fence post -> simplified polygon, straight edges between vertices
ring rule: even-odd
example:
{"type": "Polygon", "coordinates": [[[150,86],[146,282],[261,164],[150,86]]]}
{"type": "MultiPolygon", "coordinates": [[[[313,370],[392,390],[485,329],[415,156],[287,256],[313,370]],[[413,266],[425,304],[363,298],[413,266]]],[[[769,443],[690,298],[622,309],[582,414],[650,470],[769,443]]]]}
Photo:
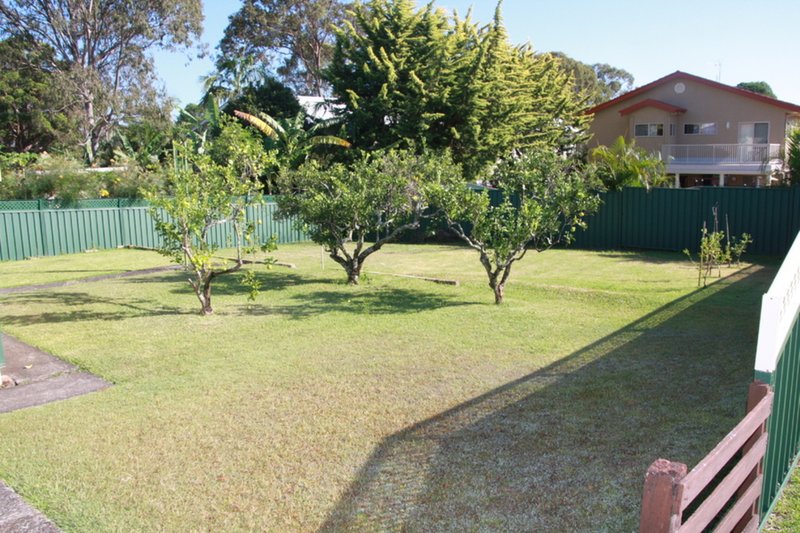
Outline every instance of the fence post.
{"type": "Polygon", "coordinates": [[[681,513],[680,506],[683,488],[680,482],[688,473],[687,465],[662,459],[658,459],[651,464],[646,473],[643,494],[640,519],[640,533],[671,533],[677,530],[681,523],[681,513]]]}
{"type": "MultiPolygon", "coordinates": [[[[746,409],[748,413],[753,410],[770,391],[770,386],[762,381],[755,380],[749,385],[746,409]]],[[[744,531],[753,518],[759,516],[760,498],[755,500],[750,509],[746,512],[733,531],[738,532],[744,531]]],[[[768,417],[742,447],[742,455],[747,453],[757,441],[766,431],[767,422],[769,418],[768,417]]],[[[746,489],[740,489],[737,493],[740,497],[757,477],[763,473],[763,467],[764,459],[762,458],[754,469],[747,477],[742,486],[746,489]]]]}

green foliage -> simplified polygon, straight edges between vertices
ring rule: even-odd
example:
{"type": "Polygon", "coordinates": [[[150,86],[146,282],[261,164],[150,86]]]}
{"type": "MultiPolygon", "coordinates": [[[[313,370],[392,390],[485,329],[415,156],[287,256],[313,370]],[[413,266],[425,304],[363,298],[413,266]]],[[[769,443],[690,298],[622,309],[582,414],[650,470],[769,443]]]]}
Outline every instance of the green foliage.
{"type": "MultiPolygon", "coordinates": [[[[334,36],[334,28],[346,18],[344,2],[336,0],[245,0],[241,8],[231,16],[223,38],[219,45],[221,52],[218,68],[222,70],[230,57],[252,57],[260,64],[279,64],[277,71],[282,80],[301,94],[323,95],[328,88],[322,76],[322,70],[331,58],[334,36]]],[[[275,116],[274,110],[261,108],[257,109],[275,116]]],[[[257,110],[244,109],[253,114],[257,110]]],[[[234,106],[239,109],[247,106],[234,106]]]]}
{"type": "Polygon", "coordinates": [[[75,148],[82,147],[87,162],[93,163],[100,147],[118,126],[166,105],[165,98],[154,85],[153,64],[148,53],[156,48],[172,49],[190,46],[202,31],[202,8],[200,0],[168,0],[156,2],[120,2],[116,0],[98,0],[91,2],[58,2],[34,0],[10,0],[0,2],[0,22],[4,35],[25,39],[34,36],[38,44],[52,52],[52,57],[45,64],[36,67],[52,81],[69,105],[70,118],[75,121],[78,135],[75,148]]]}
{"type": "Polygon", "coordinates": [[[790,176],[789,175],[791,185],[796,185],[800,184],[800,128],[795,128],[789,135],[787,141],[787,164],[790,176]]]}
{"type": "Polygon", "coordinates": [[[49,65],[52,61],[53,50],[22,37],[12,37],[0,42],[0,143],[8,149],[18,152],[41,152],[69,144],[70,130],[71,124],[63,109],[65,104],[52,77],[49,65]]]}
{"type": "Polygon", "coordinates": [[[267,76],[256,82],[243,87],[238,95],[228,100],[223,107],[225,113],[232,114],[237,109],[251,114],[264,113],[277,119],[292,119],[303,110],[294,94],[289,88],[273,77],[267,76]]]}
{"type": "Polygon", "coordinates": [[[21,154],[12,158],[9,153],[0,158],[7,162],[0,162],[2,177],[0,181],[0,199],[6,200],[17,199],[49,199],[60,205],[64,205],[76,200],[107,197],[124,198],[134,198],[140,196],[142,188],[151,187],[157,184],[160,178],[157,173],[145,171],[132,162],[129,166],[107,171],[84,168],[83,163],[69,157],[45,154],[38,156],[31,154],[21,154]]]}
{"type": "Polygon", "coordinates": [[[573,82],[573,89],[588,106],[593,106],[612,99],[632,89],[634,81],[633,75],[623,69],[600,63],[589,65],[572,58],[561,52],[551,52],[550,54],[559,59],[560,67],[569,74],[573,82]]]}
{"type": "Polygon", "coordinates": [[[763,81],[756,81],[752,82],[742,82],[736,85],[736,87],[742,89],[746,90],[767,96],[771,98],[777,98],[771,87],[767,82],[763,81]]]}
{"type": "MultiPolygon", "coordinates": [[[[182,265],[191,276],[189,281],[201,305],[201,314],[210,314],[213,310],[211,303],[211,284],[216,277],[238,271],[244,263],[243,252],[253,251],[260,246],[255,241],[255,224],[245,221],[246,207],[255,201],[253,181],[237,174],[235,166],[217,164],[208,153],[199,153],[191,141],[175,145],[175,165],[167,170],[163,188],[147,190],[146,197],[151,203],[150,212],[156,222],[156,229],[164,240],[160,252],[182,265]],[[230,245],[236,249],[236,256],[231,265],[217,256],[218,247],[212,242],[209,232],[224,224],[230,239],[230,245]]],[[[249,286],[251,299],[258,293],[259,286],[252,277],[245,276],[242,281],[249,286]]],[[[263,247],[264,252],[274,249],[274,240],[263,247]]]]}
{"type": "Polygon", "coordinates": [[[262,133],[266,137],[265,148],[270,151],[270,156],[274,163],[264,179],[267,191],[271,194],[276,179],[281,170],[294,170],[310,159],[319,148],[332,146],[347,148],[351,146],[349,142],[339,137],[317,133],[326,127],[325,122],[319,122],[307,128],[305,124],[305,113],[301,112],[291,119],[276,119],[264,113],[257,116],[237,110],[233,113],[262,133]]]}
{"type": "Polygon", "coordinates": [[[444,182],[462,181],[460,171],[447,154],[443,155],[428,153],[417,155],[408,151],[390,151],[377,153],[359,159],[350,167],[338,163],[326,169],[313,160],[294,171],[283,174],[283,188],[295,192],[278,197],[279,217],[297,217],[314,242],[324,246],[330,257],[344,268],[350,284],[358,284],[364,260],[387,243],[393,241],[404,231],[418,228],[420,220],[425,214],[431,189],[444,182]],[[365,244],[368,238],[375,239],[371,245],[365,244]]]}
{"type": "Polygon", "coordinates": [[[260,178],[269,170],[274,168],[278,163],[276,150],[266,150],[262,141],[253,131],[244,127],[235,119],[224,114],[220,119],[221,130],[209,147],[208,152],[214,162],[222,166],[230,166],[241,179],[256,180],[260,178]]]}
{"type": "Polygon", "coordinates": [[[489,285],[495,293],[495,303],[502,303],[505,285],[510,275],[513,263],[522,259],[529,249],[543,251],[557,244],[570,242],[576,228],[585,226],[584,217],[597,209],[600,200],[591,191],[592,169],[581,168],[575,162],[563,158],[551,150],[541,148],[531,150],[501,164],[493,177],[503,193],[502,201],[497,204],[491,202],[488,192],[474,192],[457,181],[448,181],[434,191],[432,202],[442,213],[449,227],[463,240],[480,254],[480,260],[489,278],[489,285]]]}
{"type": "Polygon", "coordinates": [[[540,143],[570,149],[584,138],[587,117],[582,113],[582,104],[572,89],[569,78],[551,55],[536,55],[527,46],[515,47],[510,44],[498,10],[494,22],[483,29],[467,19],[450,18],[430,4],[418,10],[412,0],[374,0],[353,6],[353,19],[338,33],[334,55],[326,76],[338,101],[346,109],[343,114],[354,146],[367,150],[397,146],[434,149],[450,149],[456,162],[461,163],[468,178],[473,179],[501,159],[511,157],[514,152],[540,143]]]}
{"type": "Polygon", "coordinates": [[[729,267],[736,265],[740,265],[741,257],[746,251],[747,247],[753,242],[752,236],[747,233],[743,233],[740,237],[730,236],[726,242],[725,254],[729,267]]]}
{"type": "Polygon", "coordinates": [[[644,187],[648,189],[654,186],[663,185],[669,181],[666,171],[666,166],[658,153],[651,153],[637,146],[634,139],[627,143],[624,137],[619,136],[611,147],[600,146],[591,151],[591,158],[597,166],[597,176],[605,189],[611,191],[620,190],[624,187],[644,187]]]}
{"type": "MultiPolygon", "coordinates": [[[[697,266],[698,274],[698,287],[706,287],[708,279],[716,268],[718,277],[721,277],[721,265],[727,263],[729,267],[740,264],[741,257],[752,242],[752,236],[745,232],[738,238],[731,235],[730,230],[724,231],[719,230],[718,208],[714,206],[712,210],[713,218],[713,230],[709,231],[705,222],[702,227],[697,266]]],[[[695,262],[690,250],[686,249],[682,252],[689,257],[690,262],[695,262]]],[[[729,225],[726,217],[726,227],[729,225]]]]}

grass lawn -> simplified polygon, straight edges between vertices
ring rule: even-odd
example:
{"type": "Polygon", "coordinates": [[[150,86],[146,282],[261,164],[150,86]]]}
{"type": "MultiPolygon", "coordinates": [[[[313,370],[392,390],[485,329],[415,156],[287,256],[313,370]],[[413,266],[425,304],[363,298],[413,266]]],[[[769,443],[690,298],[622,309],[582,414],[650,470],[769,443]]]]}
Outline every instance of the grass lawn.
{"type": "Polygon", "coordinates": [[[784,489],[764,530],[771,532],[789,532],[800,531],[800,470],[796,469],[792,475],[790,482],[784,489]]]}
{"type": "MultiPolygon", "coordinates": [[[[51,291],[0,296],[0,321],[5,331],[115,382],[104,392],[0,416],[0,477],[67,531],[265,531],[488,530],[629,531],[636,530],[644,472],[660,456],[694,465],[741,418],[752,372],[761,296],[775,272],[774,266],[745,265],[702,291],[695,288],[696,273],[679,254],[602,253],[562,250],[530,255],[514,269],[503,306],[496,306],[475,252],[461,247],[391,245],[368,260],[366,281],[356,288],[343,285],[344,272],[312,245],[284,245],[274,256],[299,268],[260,270],[265,289],[256,302],[248,303],[234,280],[218,280],[212,317],[198,316],[198,302],[179,272],[65,287],[51,291]],[[392,276],[388,272],[459,279],[459,288],[392,276]]],[[[120,251],[86,256],[97,261],[86,269],[125,268],[120,251]]],[[[0,276],[12,272],[15,263],[2,263],[0,276]]]]}
{"type": "Polygon", "coordinates": [[[129,271],[169,265],[170,259],[151,251],[127,249],[119,250],[102,250],[95,252],[74,254],[61,256],[36,258],[20,261],[0,262],[0,288],[5,288],[67,281],[108,274],[117,274],[129,271]]]}

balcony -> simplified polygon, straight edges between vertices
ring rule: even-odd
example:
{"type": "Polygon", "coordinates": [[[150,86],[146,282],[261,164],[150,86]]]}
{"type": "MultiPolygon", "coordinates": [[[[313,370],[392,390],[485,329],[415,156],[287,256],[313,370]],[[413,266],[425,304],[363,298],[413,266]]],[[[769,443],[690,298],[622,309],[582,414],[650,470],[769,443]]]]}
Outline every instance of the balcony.
{"type": "Polygon", "coordinates": [[[662,158],[667,165],[667,173],[706,174],[769,174],[781,166],[780,144],[684,144],[678,145],[668,144],[662,146],[662,158]]]}

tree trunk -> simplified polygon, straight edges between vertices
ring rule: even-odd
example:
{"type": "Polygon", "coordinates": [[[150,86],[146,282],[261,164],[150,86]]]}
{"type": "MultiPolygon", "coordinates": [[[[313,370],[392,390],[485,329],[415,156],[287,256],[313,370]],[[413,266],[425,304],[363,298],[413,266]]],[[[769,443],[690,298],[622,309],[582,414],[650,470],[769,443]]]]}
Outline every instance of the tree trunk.
{"type": "Polygon", "coordinates": [[[503,303],[504,293],[504,283],[497,283],[493,288],[495,299],[495,304],[498,305],[503,303]]]}
{"type": "Polygon", "coordinates": [[[201,303],[201,314],[205,316],[213,313],[213,309],[211,305],[211,279],[208,279],[203,285],[202,295],[200,299],[201,303]]]}
{"type": "Polygon", "coordinates": [[[348,285],[358,285],[359,281],[361,268],[361,264],[355,261],[351,262],[346,269],[348,277],[348,285]]]}

